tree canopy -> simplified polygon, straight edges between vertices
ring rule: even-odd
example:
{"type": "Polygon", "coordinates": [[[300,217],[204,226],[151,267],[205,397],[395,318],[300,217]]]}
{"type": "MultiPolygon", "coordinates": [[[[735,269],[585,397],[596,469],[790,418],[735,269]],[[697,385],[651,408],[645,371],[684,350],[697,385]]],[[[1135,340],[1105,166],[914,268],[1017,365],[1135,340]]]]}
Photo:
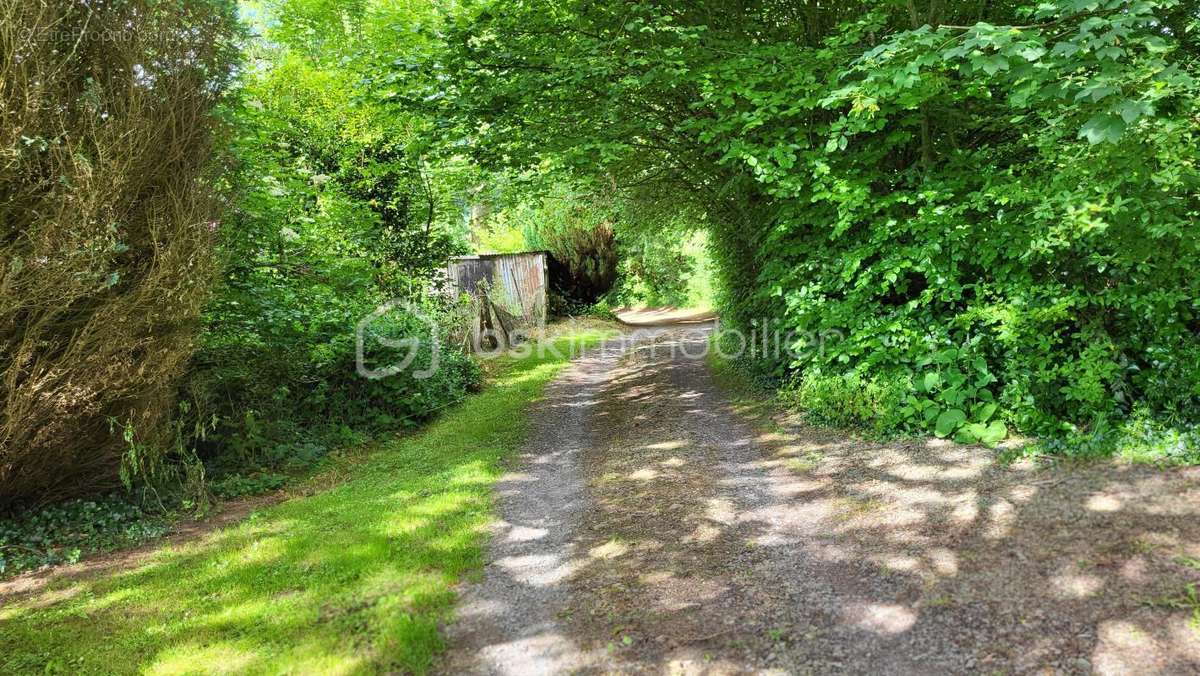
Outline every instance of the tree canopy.
{"type": "Polygon", "coordinates": [[[816,383],[861,376],[888,382],[895,425],[973,440],[1002,438],[1010,424],[1028,432],[1060,433],[1127,415],[1138,406],[1194,420],[1200,403],[1196,260],[1196,8],[1173,0],[1060,0],[1053,2],[660,2],[602,3],[545,1],[474,3],[450,28],[447,67],[460,127],[481,162],[502,167],[548,166],[575,174],[608,176],[643,200],[694,204],[707,215],[722,273],[725,318],[741,328],[778,322],[799,347],[817,340],[821,346],[759,363],[770,372],[816,383]]]}

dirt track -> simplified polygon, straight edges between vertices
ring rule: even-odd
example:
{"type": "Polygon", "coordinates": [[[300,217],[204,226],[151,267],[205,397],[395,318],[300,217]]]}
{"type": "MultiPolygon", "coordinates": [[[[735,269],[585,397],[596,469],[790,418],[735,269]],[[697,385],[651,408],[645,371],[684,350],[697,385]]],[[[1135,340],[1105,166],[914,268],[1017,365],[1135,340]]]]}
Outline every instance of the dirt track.
{"type": "Polygon", "coordinates": [[[640,328],[638,339],[610,343],[575,363],[531,413],[535,427],[526,451],[497,488],[499,515],[483,580],[465,587],[442,670],[457,673],[669,672],[674,673],[1200,673],[1200,618],[1193,624],[1185,590],[1200,580],[1200,471],[1104,465],[1052,470],[997,466],[988,450],[933,442],[873,444],[788,421],[747,421],[718,389],[702,357],[705,326],[640,328]]]}

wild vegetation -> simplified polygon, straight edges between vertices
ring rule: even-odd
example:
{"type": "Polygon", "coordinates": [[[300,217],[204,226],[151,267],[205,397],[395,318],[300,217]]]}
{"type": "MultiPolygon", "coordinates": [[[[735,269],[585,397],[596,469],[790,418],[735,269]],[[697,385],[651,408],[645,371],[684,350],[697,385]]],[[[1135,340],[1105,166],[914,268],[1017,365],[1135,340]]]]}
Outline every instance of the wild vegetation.
{"type": "MultiPolygon", "coordinates": [[[[1200,9],[1193,0],[850,0],[840,2],[689,0],[458,0],[451,2],[284,0],[0,0],[0,577],[152,541],[185,516],[203,520],[215,503],[276,490],[281,502],[206,538],[164,547],[128,572],[54,581],[47,592],[0,606],[0,671],[423,671],[432,665],[458,584],[480,568],[494,483],[525,437],[525,413],[571,352],[539,352],[488,365],[469,351],[472,301],[445,287],[446,259],[472,253],[543,251],[550,253],[552,316],[611,316],[620,305],[713,307],[721,316],[719,379],[767,387],[808,422],[884,436],[932,436],[986,446],[1014,442],[996,456],[1107,457],[1161,465],[1200,464],[1200,166],[1200,9]]],[[[1041,528],[1080,490],[1092,529],[1123,507],[1116,492],[1045,483],[1041,528]]],[[[1176,577],[1151,606],[1195,613],[1194,581],[1176,577]]],[[[607,332],[591,321],[550,342],[596,345],[607,332]]],[[[1160,550],[1194,563],[1185,536],[1153,536],[1160,550]]],[[[1127,530],[1147,534],[1171,508],[1153,504],[1127,530]]],[[[823,453],[775,459],[794,474],[814,471],[823,453]]],[[[873,495],[832,500],[832,512],[886,504],[873,495]]],[[[711,456],[696,465],[670,456],[660,466],[726,472],[711,456]]],[[[653,410],[667,394],[655,389],[623,404],[653,410]]],[[[973,464],[986,450],[959,446],[945,456],[973,464]]],[[[626,459],[642,463],[644,429],[626,459]]],[[[853,439],[853,454],[885,449],[853,439]]],[[[652,449],[684,455],[683,440],[652,449]]]]}
{"type": "Polygon", "coordinates": [[[216,109],[231,80],[236,25],[232,7],[224,3],[172,4],[135,1],[97,5],[6,0],[0,6],[0,148],[0,388],[0,511],[19,502],[39,504],[119,485],[121,478],[153,476],[178,465],[163,460],[173,452],[174,389],[193,351],[200,311],[209,296],[214,268],[213,248],[220,213],[209,160],[218,124],[216,109]]]}
{"type": "MultiPolygon", "coordinates": [[[[428,156],[428,111],[387,103],[399,85],[373,81],[370,70],[378,53],[390,53],[395,60],[420,59],[426,41],[419,36],[394,34],[390,28],[431,17],[432,8],[344,9],[320,3],[283,1],[255,5],[244,61],[246,72],[227,107],[232,129],[224,181],[229,203],[217,249],[224,276],[204,314],[204,324],[182,394],[187,410],[188,447],[195,448],[218,492],[240,494],[289,472],[312,466],[331,450],[375,432],[415,426],[479,385],[479,368],[459,349],[452,349],[459,310],[454,299],[426,293],[426,288],[449,255],[466,252],[455,196],[471,172],[451,164],[431,166],[428,156]],[[404,302],[369,327],[363,341],[369,365],[388,363],[376,339],[439,336],[438,369],[432,378],[414,378],[434,360],[432,340],[423,340],[413,367],[387,378],[369,379],[358,374],[356,325],[394,298],[404,302]]],[[[421,90],[425,81],[415,78],[402,94],[421,90]]]]}
{"type": "Polygon", "coordinates": [[[534,352],[496,367],[492,386],[416,435],[381,439],[372,447],[340,454],[302,491],[315,493],[264,510],[239,525],[197,541],[161,550],[133,572],[94,580],[60,580],[54,592],[69,602],[50,609],[26,602],[5,603],[0,612],[0,672],[13,673],[71,671],[117,673],[174,673],[315,671],[360,673],[423,672],[443,645],[437,626],[448,618],[455,584],[481,564],[484,527],[488,520],[492,486],[503,470],[502,461],[517,449],[527,433],[521,413],[566,363],[572,349],[596,344],[608,331],[584,326],[550,340],[545,352],[534,352]]]}
{"type": "Polygon", "coordinates": [[[782,331],[793,351],[753,356],[746,365],[795,385],[801,406],[844,408],[829,419],[993,443],[1014,432],[1053,438],[1090,437],[1137,414],[1187,429],[1200,419],[1200,333],[1196,261],[1196,6],[1171,0],[1062,0],[1038,3],[873,0],[830,4],[687,2],[605,4],[544,1],[514,4],[482,3],[453,25],[449,70],[463,125],[475,133],[479,161],[507,167],[552,166],[573,174],[604,175],[636,199],[692,204],[705,215],[718,265],[723,319],[734,329],[782,331]],[[865,382],[881,394],[857,403],[865,382]]]}
{"type": "Polygon", "coordinates": [[[781,337],[779,351],[750,350],[738,365],[770,382],[815,422],[992,444],[1016,435],[1036,438],[1035,452],[1191,463],[1200,460],[1200,289],[1197,275],[1197,9],[1177,0],[1073,0],[946,3],[940,0],[862,0],[844,3],[592,2],[332,3],[304,0],[79,3],[4,1],[0,34],[3,254],[0,264],[0,510],[13,515],[0,532],[0,564],[14,570],[143,539],[177,511],[203,511],[213,500],[273,490],[320,469],[331,451],[425,423],[481,386],[483,372],[462,346],[469,311],[438,282],[446,258],[474,251],[548,250],[557,271],[552,308],[556,314],[607,313],[621,304],[716,305],[729,329],[781,337]],[[383,342],[425,337],[412,369],[383,379],[361,377],[362,362],[390,363],[383,342]],[[69,535],[88,520],[109,524],[81,542],[69,535]],[[412,375],[436,355],[439,367],[430,379],[412,375]]]}

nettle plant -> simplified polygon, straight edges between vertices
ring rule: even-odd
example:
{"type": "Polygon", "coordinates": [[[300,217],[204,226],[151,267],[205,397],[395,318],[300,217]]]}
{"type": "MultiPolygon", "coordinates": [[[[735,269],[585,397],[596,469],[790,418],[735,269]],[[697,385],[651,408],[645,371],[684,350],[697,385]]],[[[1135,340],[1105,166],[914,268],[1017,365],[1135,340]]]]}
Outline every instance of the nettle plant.
{"type": "Polygon", "coordinates": [[[927,430],[942,438],[952,437],[960,443],[983,443],[990,446],[998,443],[1008,435],[1008,428],[1003,421],[994,419],[999,408],[994,394],[988,387],[997,382],[983,356],[973,355],[969,347],[959,348],[948,348],[925,356],[918,360],[913,390],[906,398],[899,414],[912,425],[927,430]]]}

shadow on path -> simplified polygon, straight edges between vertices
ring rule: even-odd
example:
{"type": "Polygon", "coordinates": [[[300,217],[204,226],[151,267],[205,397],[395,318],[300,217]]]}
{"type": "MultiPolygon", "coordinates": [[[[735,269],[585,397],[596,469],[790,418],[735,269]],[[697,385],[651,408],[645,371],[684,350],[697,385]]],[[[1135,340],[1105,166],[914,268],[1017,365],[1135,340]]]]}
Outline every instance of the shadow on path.
{"type": "Polygon", "coordinates": [[[1200,673],[1200,629],[1180,602],[1187,585],[1200,582],[1200,471],[1102,465],[1041,471],[1032,466],[1000,467],[988,450],[940,442],[872,443],[790,421],[750,424],[717,388],[703,359],[705,327],[660,327],[591,354],[555,385],[533,415],[538,427],[519,465],[498,487],[500,516],[484,581],[465,590],[459,623],[452,628],[447,671],[514,674],[575,672],[1002,673],[1200,673]]]}

